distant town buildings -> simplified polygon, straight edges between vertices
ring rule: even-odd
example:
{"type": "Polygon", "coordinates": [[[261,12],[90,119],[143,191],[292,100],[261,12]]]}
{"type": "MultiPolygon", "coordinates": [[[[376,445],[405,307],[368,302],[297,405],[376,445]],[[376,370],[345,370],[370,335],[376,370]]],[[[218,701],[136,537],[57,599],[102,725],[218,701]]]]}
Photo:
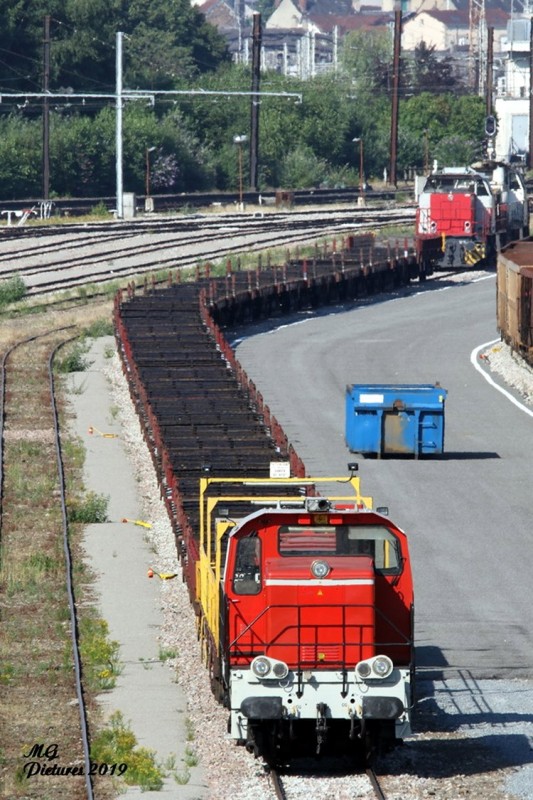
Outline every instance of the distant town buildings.
{"type": "MultiPolygon", "coordinates": [[[[488,30],[492,33],[493,58],[492,71],[494,112],[498,120],[498,132],[495,142],[497,158],[525,158],[529,143],[530,39],[530,19],[511,15],[506,0],[454,0],[402,0],[402,51],[413,51],[422,41],[441,58],[453,57],[456,63],[462,62],[464,75],[470,75],[473,91],[484,91],[487,52],[488,30]],[[475,5],[477,16],[471,13],[475,5]]],[[[274,10],[262,23],[261,67],[306,80],[321,73],[336,71],[344,35],[353,31],[393,30],[395,0],[277,0],[274,10]]],[[[255,0],[206,0],[198,6],[206,17],[226,38],[235,61],[239,63],[249,63],[251,59],[251,34],[255,0]]]]}

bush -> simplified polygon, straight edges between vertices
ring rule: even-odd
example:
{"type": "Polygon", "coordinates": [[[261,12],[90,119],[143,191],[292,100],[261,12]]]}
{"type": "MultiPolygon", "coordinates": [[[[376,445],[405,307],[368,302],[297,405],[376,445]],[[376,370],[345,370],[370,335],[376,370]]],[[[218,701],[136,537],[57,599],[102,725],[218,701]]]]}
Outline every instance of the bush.
{"type": "Polygon", "coordinates": [[[109,496],[98,495],[94,492],[88,492],[83,500],[74,500],[69,503],[68,510],[68,518],[69,522],[87,524],[102,523],[108,520],[107,510],[109,501],[109,496]]]}
{"type": "Polygon", "coordinates": [[[0,306],[8,305],[21,299],[26,295],[27,289],[23,280],[18,274],[10,279],[0,282],[0,306]]]}
{"type": "Polygon", "coordinates": [[[109,218],[109,212],[106,205],[103,201],[101,201],[91,208],[91,216],[95,216],[100,218],[104,217],[105,218],[109,218]]]}
{"type": "Polygon", "coordinates": [[[63,359],[59,359],[56,363],[56,368],[59,373],[68,373],[80,371],[86,371],[90,366],[92,362],[88,360],[85,356],[89,349],[89,343],[82,341],[80,342],[76,342],[69,350],[67,354],[63,359]]]}

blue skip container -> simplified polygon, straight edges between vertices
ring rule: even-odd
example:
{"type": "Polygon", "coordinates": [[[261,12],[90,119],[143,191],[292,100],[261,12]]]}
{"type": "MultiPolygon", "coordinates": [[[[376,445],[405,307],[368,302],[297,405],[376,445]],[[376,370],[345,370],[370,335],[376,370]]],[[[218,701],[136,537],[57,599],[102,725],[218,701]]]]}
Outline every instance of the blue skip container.
{"type": "Polygon", "coordinates": [[[378,384],[358,385],[346,386],[346,405],[345,438],[349,450],[354,453],[384,455],[428,455],[441,454],[444,448],[444,410],[447,391],[438,385],[420,384],[378,384]]]}

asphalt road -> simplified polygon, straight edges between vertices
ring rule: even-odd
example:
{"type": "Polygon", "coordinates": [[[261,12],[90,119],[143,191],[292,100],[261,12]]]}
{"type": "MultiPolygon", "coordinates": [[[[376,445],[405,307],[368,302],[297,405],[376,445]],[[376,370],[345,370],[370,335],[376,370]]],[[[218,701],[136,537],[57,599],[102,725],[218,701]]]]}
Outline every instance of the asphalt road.
{"type": "Polygon", "coordinates": [[[530,483],[533,458],[533,420],[492,387],[470,362],[472,350],[497,338],[495,319],[495,281],[493,275],[479,282],[406,292],[398,297],[297,317],[275,329],[259,328],[237,346],[237,357],[283,427],[311,475],[346,474],[346,462],[358,460],[363,493],[372,495],[376,505],[389,505],[391,518],[409,534],[415,582],[417,657],[418,670],[427,678],[533,678],[533,616],[531,612],[531,564],[533,560],[533,495],[530,483]],[[357,383],[433,383],[437,381],[447,389],[445,455],[431,459],[355,457],[344,442],[345,386],[357,383]]]}

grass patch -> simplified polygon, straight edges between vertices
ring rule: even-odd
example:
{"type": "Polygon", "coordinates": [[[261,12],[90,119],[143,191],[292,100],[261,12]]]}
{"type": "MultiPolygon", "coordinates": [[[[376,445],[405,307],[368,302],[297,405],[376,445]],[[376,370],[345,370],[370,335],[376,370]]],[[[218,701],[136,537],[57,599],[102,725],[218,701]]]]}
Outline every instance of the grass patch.
{"type": "MultiPolygon", "coordinates": [[[[93,338],[99,338],[105,336],[109,336],[114,334],[113,324],[111,320],[103,319],[99,319],[92,323],[90,326],[85,329],[86,336],[93,338]]],[[[114,351],[114,348],[112,348],[112,355],[114,351]]]]}
{"type": "Polygon", "coordinates": [[[62,441],[62,451],[64,460],[67,460],[71,469],[82,471],[86,454],[86,449],[84,444],[80,438],[69,438],[65,437],[62,441]]]}
{"type": "Polygon", "coordinates": [[[21,597],[27,602],[32,602],[36,596],[47,595],[49,582],[52,576],[63,577],[58,574],[60,570],[56,559],[44,560],[39,553],[35,553],[25,560],[20,560],[16,563],[8,563],[3,566],[1,574],[1,581],[8,598],[21,597]]]}
{"type": "Polygon", "coordinates": [[[16,675],[17,669],[12,663],[4,662],[0,667],[0,685],[6,686],[9,685],[16,675]]]}
{"type": "Polygon", "coordinates": [[[159,660],[164,663],[168,660],[176,658],[177,654],[177,650],[174,648],[159,648],[159,660]]]}
{"type": "Polygon", "coordinates": [[[154,751],[137,746],[137,741],[133,733],[125,723],[122,714],[117,711],[111,716],[108,726],[94,737],[91,748],[91,759],[96,762],[110,764],[126,765],[127,769],[123,772],[122,779],[129,785],[139,785],[143,791],[152,790],[158,790],[162,789],[165,770],[156,761],[154,751]]]}
{"type": "Polygon", "coordinates": [[[10,482],[8,494],[10,500],[29,505],[34,508],[50,506],[50,499],[57,488],[57,476],[53,470],[42,470],[42,460],[46,450],[42,443],[22,439],[11,444],[9,451],[9,476],[10,482]]]}
{"type": "Polygon", "coordinates": [[[88,491],[84,498],[80,499],[71,500],[68,505],[68,518],[69,522],[86,524],[103,523],[108,520],[108,516],[107,512],[109,500],[109,496],[100,495],[92,491],[88,491]]]}

